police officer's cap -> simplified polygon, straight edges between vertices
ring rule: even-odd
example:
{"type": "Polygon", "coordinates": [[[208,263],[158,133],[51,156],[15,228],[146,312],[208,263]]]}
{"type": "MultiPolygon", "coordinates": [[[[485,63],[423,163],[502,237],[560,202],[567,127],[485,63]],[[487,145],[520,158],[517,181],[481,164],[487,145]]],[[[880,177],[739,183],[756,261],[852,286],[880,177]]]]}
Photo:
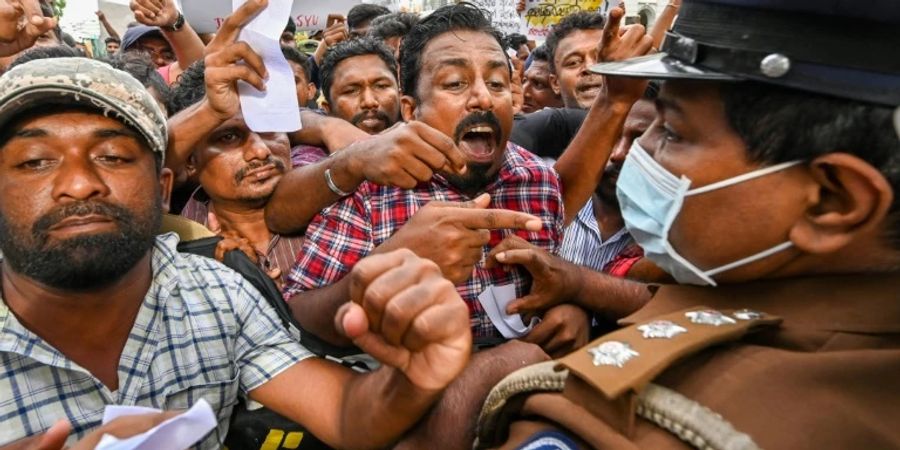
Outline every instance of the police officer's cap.
{"type": "Polygon", "coordinates": [[[896,106],[900,103],[900,0],[684,0],[673,30],[668,34],[660,53],[620,62],[597,64],[590,69],[603,74],[662,79],[686,79],[731,81],[753,80],[868,102],[896,106]]]}

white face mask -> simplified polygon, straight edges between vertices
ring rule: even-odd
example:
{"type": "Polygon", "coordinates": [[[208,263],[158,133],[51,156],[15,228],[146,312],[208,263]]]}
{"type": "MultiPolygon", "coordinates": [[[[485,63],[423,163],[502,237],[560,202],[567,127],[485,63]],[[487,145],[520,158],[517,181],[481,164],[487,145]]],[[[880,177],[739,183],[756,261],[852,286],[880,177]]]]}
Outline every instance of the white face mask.
{"type": "Polygon", "coordinates": [[[678,178],[657,162],[635,140],[620,172],[617,183],[617,195],[626,227],[635,240],[644,250],[645,256],[671,275],[680,284],[717,285],[712,276],[753,262],[790,248],[793,244],[788,241],[761,252],[728,264],[706,271],[700,269],[679,254],[668,240],[669,232],[682,207],[685,197],[697,195],[724,188],[786,169],[802,161],[787,162],[747,173],[689,191],[691,180],[684,176],[678,178]]]}

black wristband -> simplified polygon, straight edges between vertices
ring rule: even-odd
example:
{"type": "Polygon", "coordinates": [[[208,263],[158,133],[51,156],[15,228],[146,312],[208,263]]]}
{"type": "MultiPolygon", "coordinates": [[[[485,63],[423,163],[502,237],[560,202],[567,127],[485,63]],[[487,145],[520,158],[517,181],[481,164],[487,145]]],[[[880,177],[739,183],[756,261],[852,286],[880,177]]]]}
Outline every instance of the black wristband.
{"type": "Polygon", "coordinates": [[[175,23],[169,26],[160,27],[166,31],[170,31],[174,32],[182,29],[185,23],[185,18],[183,14],[179,10],[175,23]]]}

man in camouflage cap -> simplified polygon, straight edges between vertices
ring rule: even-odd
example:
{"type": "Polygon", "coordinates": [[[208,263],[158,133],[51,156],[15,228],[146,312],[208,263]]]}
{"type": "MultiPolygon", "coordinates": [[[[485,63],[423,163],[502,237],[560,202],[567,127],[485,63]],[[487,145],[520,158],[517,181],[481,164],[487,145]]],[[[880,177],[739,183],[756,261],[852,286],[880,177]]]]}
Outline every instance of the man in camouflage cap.
{"type": "MultiPolygon", "coordinates": [[[[38,59],[17,67],[0,77],[0,276],[0,448],[94,448],[105,433],[122,438],[142,433],[177,413],[168,412],[126,417],[101,425],[106,405],[127,405],[182,411],[203,399],[211,406],[210,428],[194,429],[189,442],[157,442],[161,448],[221,448],[238,395],[245,395],[303,426],[333,447],[385,446],[394,441],[422,416],[467,363],[471,345],[467,308],[437,267],[404,250],[372,257],[356,266],[353,302],[344,305],[335,324],[358,346],[383,361],[380,369],[363,375],[315,357],[292,338],[271,307],[245,278],[211,259],[177,252],[177,234],[157,235],[172,180],[172,173],[162,165],[168,135],[164,116],[150,94],[128,74],[84,58],[38,59]],[[378,305],[362,302],[371,289],[391,293],[378,305]]],[[[242,22],[250,19],[263,5],[251,0],[239,11],[242,22]]],[[[249,46],[234,46],[237,58],[248,56],[249,46]]]]}
{"type": "MultiPolygon", "coordinates": [[[[625,83],[624,77],[665,79],[656,106],[659,117],[632,147],[618,178],[617,191],[626,225],[649,259],[668,272],[680,285],[661,285],[647,305],[619,322],[626,326],[559,360],[556,369],[525,376],[559,395],[538,394],[508,402],[526,383],[519,379],[503,384],[486,404],[480,444],[485,447],[545,439],[558,441],[557,447],[629,448],[830,449],[900,447],[900,376],[900,272],[900,145],[892,118],[900,101],[900,62],[898,56],[900,9],[894,1],[857,2],[810,0],[685,0],[674,28],[659,54],[593,66],[610,83],[625,83]],[[567,428],[565,434],[552,434],[550,422],[567,428]],[[535,421],[543,413],[550,421],[535,421]]],[[[506,253],[500,260],[526,264],[543,257],[527,250],[506,253]]],[[[554,283],[546,277],[537,277],[534,290],[554,283]]],[[[603,39],[616,39],[617,30],[606,30],[603,39]]],[[[579,289],[585,297],[590,287],[585,282],[579,289]]]]}

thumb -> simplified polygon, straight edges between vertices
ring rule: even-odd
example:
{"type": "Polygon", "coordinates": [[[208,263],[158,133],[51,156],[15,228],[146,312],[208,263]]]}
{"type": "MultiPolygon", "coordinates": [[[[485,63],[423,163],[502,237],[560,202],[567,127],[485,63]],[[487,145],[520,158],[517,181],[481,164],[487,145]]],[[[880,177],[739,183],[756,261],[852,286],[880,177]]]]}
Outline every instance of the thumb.
{"type": "Polygon", "coordinates": [[[369,326],[368,319],[365,312],[361,306],[352,302],[348,302],[340,307],[335,317],[335,326],[338,331],[352,340],[357,338],[368,332],[369,326]]]}
{"type": "Polygon", "coordinates": [[[222,231],[221,226],[214,212],[210,210],[207,215],[207,228],[214,233],[218,235],[222,231]]]}
{"type": "Polygon", "coordinates": [[[71,425],[67,420],[63,419],[58,421],[45,432],[32,450],[58,450],[63,448],[68,437],[71,431],[71,425]]]}
{"type": "Polygon", "coordinates": [[[506,313],[511,315],[538,311],[552,305],[546,304],[541,304],[540,297],[536,295],[529,294],[519,299],[516,299],[508,304],[506,309],[506,313]]]}

